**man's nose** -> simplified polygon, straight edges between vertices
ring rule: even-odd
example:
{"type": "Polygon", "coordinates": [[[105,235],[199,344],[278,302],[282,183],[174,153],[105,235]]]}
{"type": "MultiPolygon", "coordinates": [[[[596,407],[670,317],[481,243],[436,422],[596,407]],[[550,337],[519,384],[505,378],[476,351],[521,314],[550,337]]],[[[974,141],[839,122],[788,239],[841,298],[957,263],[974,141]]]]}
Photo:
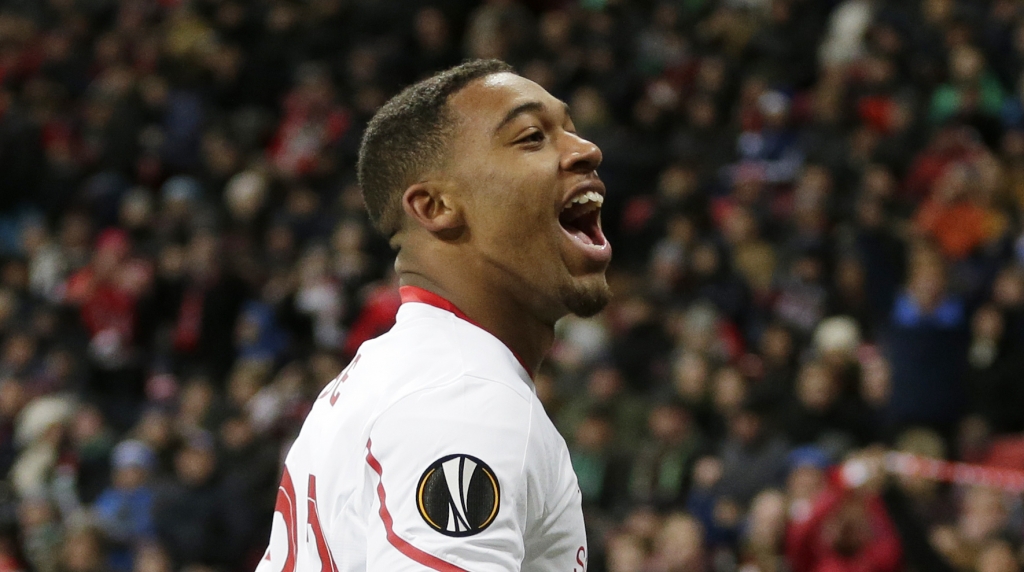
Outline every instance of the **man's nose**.
{"type": "Polygon", "coordinates": [[[562,161],[562,169],[568,171],[579,173],[589,173],[595,171],[603,160],[603,155],[599,148],[589,140],[585,139],[574,133],[566,133],[567,136],[571,142],[562,161]]]}

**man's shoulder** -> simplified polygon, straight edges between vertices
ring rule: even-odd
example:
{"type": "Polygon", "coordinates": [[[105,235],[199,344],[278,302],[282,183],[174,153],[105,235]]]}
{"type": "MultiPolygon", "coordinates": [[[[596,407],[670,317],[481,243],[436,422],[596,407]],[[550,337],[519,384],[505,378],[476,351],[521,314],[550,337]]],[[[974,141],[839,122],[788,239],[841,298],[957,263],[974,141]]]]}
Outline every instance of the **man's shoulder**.
{"type": "Polygon", "coordinates": [[[396,416],[406,420],[415,419],[420,422],[433,424],[484,425],[491,426],[508,423],[525,430],[532,424],[534,415],[534,404],[529,392],[516,387],[517,381],[479,377],[471,374],[461,373],[451,377],[425,380],[412,384],[389,398],[377,417],[396,416]]]}
{"type": "Polygon", "coordinates": [[[511,353],[503,344],[487,332],[444,311],[420,304],[406,304],[402,311],[407,313],[392,330],[377,338],[364,343],[358,350],[360,368],[374,376],[375,383],[393,386],[396,396],[459,382],[475,387],[479,391],[501,392],[505,387],[529,401],[532,390],[511,353]]]}

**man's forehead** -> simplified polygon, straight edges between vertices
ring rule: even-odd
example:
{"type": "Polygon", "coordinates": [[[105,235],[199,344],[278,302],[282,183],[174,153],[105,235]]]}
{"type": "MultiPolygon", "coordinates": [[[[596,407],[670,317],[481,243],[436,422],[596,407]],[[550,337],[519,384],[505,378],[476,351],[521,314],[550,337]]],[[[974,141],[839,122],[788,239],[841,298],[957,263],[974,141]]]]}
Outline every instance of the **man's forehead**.
{"type": "Polygon", "coordinates": [[[479,80],[480,87],[493,89],[528,90],[532,89],[547,93],[543,88],[531,80],[517,74],[509,72],[502,72],[485,76],[479,80]]]}
{"type": "Polygon", "coordinates": [[[538,84],[526,78],[512,73],[503,72],[486,76],[472,82],[453,96],[450,102],[452,108],[466,119],[493,122],[500,121],[508,111],[525,102],[538,102],[553,110],[561,108],[564,104],[538,84]]]}

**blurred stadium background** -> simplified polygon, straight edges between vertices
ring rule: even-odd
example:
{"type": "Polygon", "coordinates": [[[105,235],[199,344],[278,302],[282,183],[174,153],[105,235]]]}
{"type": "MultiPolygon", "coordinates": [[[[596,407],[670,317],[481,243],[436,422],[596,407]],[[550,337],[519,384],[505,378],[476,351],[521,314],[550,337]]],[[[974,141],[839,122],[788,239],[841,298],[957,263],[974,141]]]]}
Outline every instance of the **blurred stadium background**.
{"type": "Polygon", "coordinates": [[[341,370],[357,345],[387,329],[398,304],[389,250],[368,228],[353,170],[361,130],[377,107],[403,85],[469,57],[500,57],[571,105],[578,129],[604,149],[605,226],[615,247],[613,304],[597,319],[566,319],[536,389],[568,442],[585,500],[594,572],[1019,572],[1024,514],[1021,496],[994,488],[942,485],[920,478],[856,478],[835,468],[850,456],[871,459],[871,445],[987,465],[1024,468],[1024,10],[1017,0],[6,0],[0,3],[0,476],[0,571],[248,571],[262,555],[269,532],[281,459],[318,390],[341,370]]]}

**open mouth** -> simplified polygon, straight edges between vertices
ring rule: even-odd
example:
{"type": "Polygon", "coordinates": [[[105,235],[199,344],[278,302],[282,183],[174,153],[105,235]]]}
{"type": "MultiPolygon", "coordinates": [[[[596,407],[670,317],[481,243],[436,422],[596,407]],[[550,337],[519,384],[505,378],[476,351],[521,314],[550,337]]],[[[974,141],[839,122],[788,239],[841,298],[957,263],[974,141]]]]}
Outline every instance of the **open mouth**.
{"type": "Polygon", "coordinates": [[[605,245],[606,241],[600,226],[600,210],[605,197],[595,191],[589,191],[576,197],[564,207],[559,216],[559,221],[561,225],[569,235],[585,245],[601,247],[605,245]]]}

